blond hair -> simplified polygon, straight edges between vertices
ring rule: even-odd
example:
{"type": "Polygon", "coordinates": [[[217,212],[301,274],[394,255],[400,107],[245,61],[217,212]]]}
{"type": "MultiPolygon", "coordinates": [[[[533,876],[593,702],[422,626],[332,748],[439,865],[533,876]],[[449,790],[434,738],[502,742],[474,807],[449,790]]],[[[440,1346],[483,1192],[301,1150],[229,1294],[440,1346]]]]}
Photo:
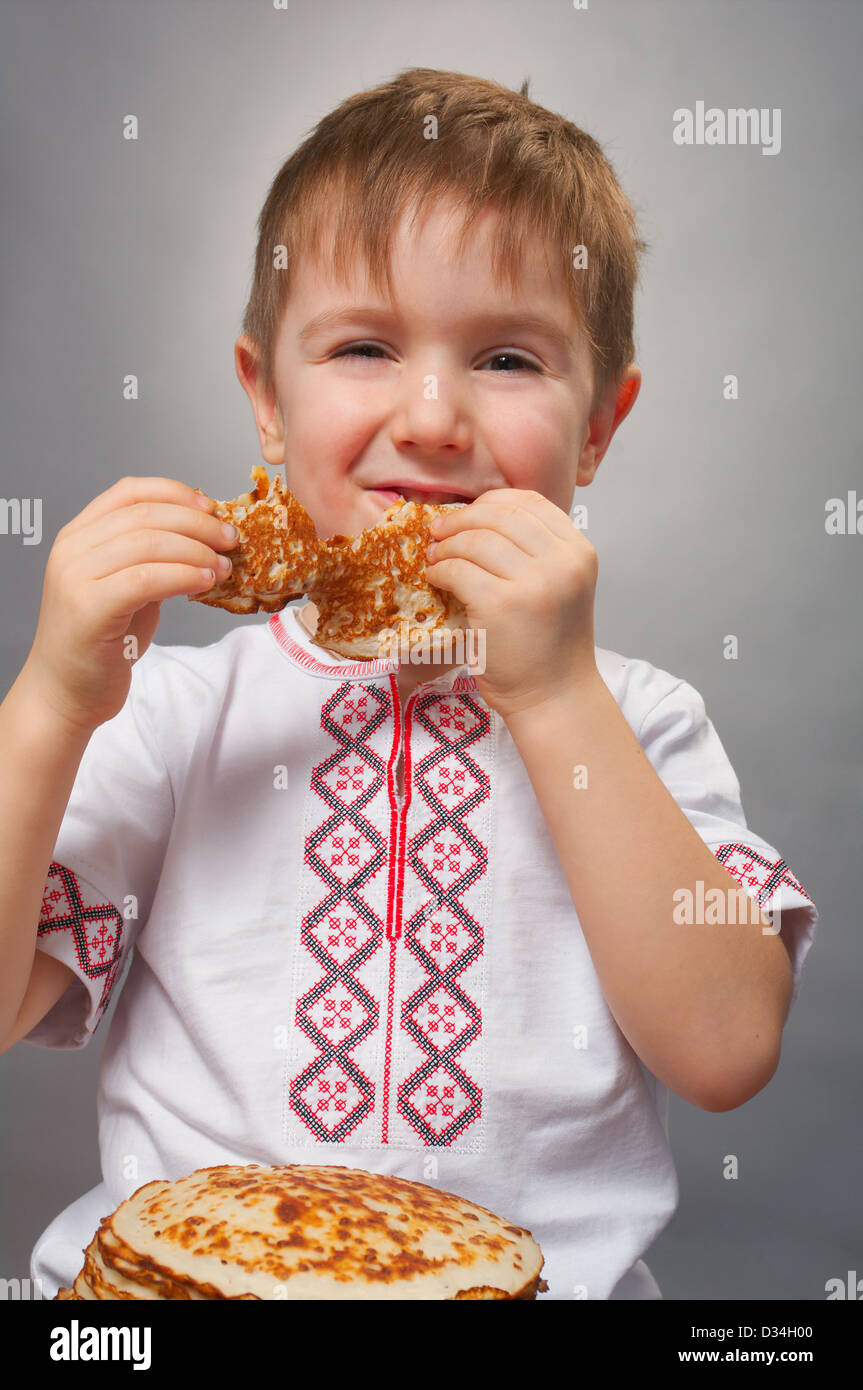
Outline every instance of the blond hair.
{"type": "Polygon", "coordinates": [[[496,283],[517,286],[526,230],[540,234],[564,267],[573,314],[589,345],[594,363],[593,409],[635,356],[633,303],[639,256],[649,246],[638,234],[635,215],[598,143],[574,124],[528,99],[526,80],[518,93],[490,80],[449,71],[412,67],[379,87],[350,96],[320,122],[277,172],[260,214],[252,288],[243,319],[243,330],[259,347],[262,380],[272,387],[275,343],[291,289],[293,268],[303,254],[319,255],[326,227],[332,226],[333,273],[346,282],[357,254],[364,258],[372,284],[384,299],[394,297],[390,261],[393,232],[406,206],[428,208],[438,197],[453,201],[465,212],[458,240],[461,250],[479,213],[490,207],[500,212],[491,268],[496,283]],[[583,245],[587,251],[587,268],[573,268],[574,248],[583,245]],[[273,265],[277,247],[286,247],[286,266],[273,265]]]}

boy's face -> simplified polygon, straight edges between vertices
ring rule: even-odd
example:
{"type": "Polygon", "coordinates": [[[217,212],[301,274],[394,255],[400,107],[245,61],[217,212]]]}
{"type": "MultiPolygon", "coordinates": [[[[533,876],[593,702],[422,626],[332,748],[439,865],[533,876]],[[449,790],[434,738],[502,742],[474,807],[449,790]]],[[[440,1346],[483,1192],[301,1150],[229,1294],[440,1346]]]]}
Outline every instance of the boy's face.
{"type": "Polygon", "coordinates": [[[530,242],[516,293],[493,283],[490,260],[497,215],[489,209],[481,216],[461,260],[454,259],[456,225],[445,205],[435,205],[421,230],[409,227],[407,212],[398,226],[393,251],[394,305],[372,291],[364,269],[358,266],[348,288],[334,278],[325,259],[299,264],[275,351],[275,399],[258,385],[255,345],[241,336],[235,350],[237,373],[252,402],[264,460],[283,471],[286,485],[311,515],[321,537],[356,534],[377,523],[396,495],[382,489],[429,491],[428,500],[468,500],[497,487],[535,490],[569,513],[575,487],[588,484],[617,427],[636,400],[641,374],[634,365],[590,418],[593,370],[589,348],[577,330],[565,290],[565,275],[580,272],[544,259],[542,242],[530,242]]]}

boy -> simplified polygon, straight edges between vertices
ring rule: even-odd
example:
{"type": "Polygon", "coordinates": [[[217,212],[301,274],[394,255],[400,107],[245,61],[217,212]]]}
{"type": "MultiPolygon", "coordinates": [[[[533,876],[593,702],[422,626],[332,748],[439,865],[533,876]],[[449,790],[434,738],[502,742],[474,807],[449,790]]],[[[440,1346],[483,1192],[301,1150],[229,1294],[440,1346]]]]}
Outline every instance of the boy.
{"type": "Polygon", "coordinates": [[[586,486],[640,390],[631,327],[639,242],[633,215],[598,145],[566,121],[490,81],[420,68],[349,100],[324,119],[277,175],[261,214],[254,283],[235,357],[267,463],[279,468],[324,537],[373,526],[398,491],[469,504],[441,520],[428,578],[463,601],[472,627],[486,630],[485,670],[345,660],[314,645],[314,605],[297,603],[201,648],[151,646],[163,598],[204,589],[232,544],[189,485],[164,478],[123,478],[60,531],[50,557],[34,648],[0,711],[7,767],[2,794],[3,1045],[86,1046],[130,957],[102,1061],[98,1109],[103,1182],[61,1214],[37,1242],[31,1271],[48,1293],[71,1283],[99,1220],[143,1183],[215,1163],[335,1163],[429,1182],[478,1202],[528,1228],[543,1247],[550,1298],[661,1298],[642,1256],[671,1217],[679,1194],[667,1136],[668,1088],[709,1111],[728,1110],[754,1096],[771,1078],[818,914],[775,848],[746,828],[736,777],[696,690],[666,672],[593,645],[596,552],[568,518],[575,486],[586,486]],[[679,915],[681,898],[702,905],[695,925],[679,915]],[[731,915],[741,885],[752,916],[731,915]]]}

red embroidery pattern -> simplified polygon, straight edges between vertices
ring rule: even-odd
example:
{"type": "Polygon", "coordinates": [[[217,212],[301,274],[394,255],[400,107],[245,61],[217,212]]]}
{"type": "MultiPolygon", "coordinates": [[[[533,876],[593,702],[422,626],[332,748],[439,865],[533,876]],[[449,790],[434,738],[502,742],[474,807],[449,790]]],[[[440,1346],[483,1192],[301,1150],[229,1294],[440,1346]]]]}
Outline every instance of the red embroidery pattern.
{"type": "Polygon", "coordinates": [[[103,987],[96,1013],[101,1016],[109,1000],[122,958],[123,923],[121,915],[112,903],[102,900],[88,884],[58,862],[52,861],[43,894],[43,902],[37,936],[41,937],[59,931],[69,931],[76,961],[82,972],[91,980],[103,979],[103,987]]]}
{"type": "Polygon", "coordinates": [[[481,1151],[481,1073],[483,909],[487,880],[478,896],[476,886],[487,872],[490,781],[486,766],[491,745],[491,712],[476,697],[474,680],[457,681],[453,692],[425,691],[408,702],[404,743],[404,798],[399,804],[394,775],[401,739],[401,707],[394,677],[389,686],[344,682],[322,706],[321,725],[338,747],[312,770],[305,834],[304,878],[300,894],[300,936],[295,963],[296,1010],[289,1069],[288,1143],[302,1147],[315,1142],[396,1143],[399,1147],[452,1146],[473,1126],[470,1151],[481,1151]]]}
{"type": "Polygon", "coordinates": [[[423,798],[431,813],[422,829],[411,838],[407,848],[408,865],[432,897],[408,922],[404,940],[425,978],[404,1002],[401,1023],[422,1059],[398,1088],[398,1109],[426,1145],[450,1145],[481,1113],[481,1089],[457,1060],[481,1032],[481,1008],[459,980],[483,951],[483,926],[462,902],[470,886],[487,872],[488,847],[470,826],[477,806],[490,797],[490,776],[470,757],[469,748],[489,735],[490,713],[467,695],[448,699],[426,694],[418,703],[415,719],[430,735],[435,747],[417,764],[410,788],[423,798]]]}
{"type": "Polygon", "coordinates": [[[311,1059],[290,1081],[290,1108],[318,1141],[343,1142],[374,1109],[375,1095],[373,1053],[364,1064],[358,1058],[362,1044],[378,1027],[383,980],[376,957],[385,934],[381,909],[365,888],[387,861],[387,843],[364,810],[383,788],[387,765],[373,739],[387,719],[387,690],[345,681],[323,705],[320,722],[339,747],[312,771],[311,790],[326,804],[326,813],[305,836],[304,863],[322,882],[324,894],[303,917],[297,977],[301,989],[310,961],[315,963],[314,984],[297,998],[295,1026],[311,1045],[311,1059]]]}
{"type": "Polygon", "coordinates": [[[282,613],[274,613],[269,620],[268,626],[273,637],[296,664],[315,674],[339,675],[343,678],[353,678],[397,671],[399,663],[397,658],[383,658],[353,662],[328,663],[322,659],[324,655],[324,649],[316,656],[310,655],[291,637],[284,627],[282,613]]]}
{"type": "Polygon", "coordinates": [[[771,862],[749,846],[733,842],[724,844],[714,851],[715,857],[745,890],[755,890],[752,895],[759,904],[770,900],[784,883],[811,901],[805,890],[792,873],[782,857],[771,862]]]}

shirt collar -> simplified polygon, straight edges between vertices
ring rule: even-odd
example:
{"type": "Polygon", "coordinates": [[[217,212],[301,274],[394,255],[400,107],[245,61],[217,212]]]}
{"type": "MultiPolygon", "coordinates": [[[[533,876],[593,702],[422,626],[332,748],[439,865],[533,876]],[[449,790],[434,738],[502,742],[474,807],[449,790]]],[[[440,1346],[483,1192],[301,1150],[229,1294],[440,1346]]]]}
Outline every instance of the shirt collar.
{"type": "MultiPolygon", "coordinates": [[[[287,606],[269,617],[268,628],[281,653],[296,666],[312,676],[340,681],[383,678],[397,675],[401,663],[399,657],[368,660],[345,657],[316,645],[308,635],[299,619],[298,611],[300,603],[287,606]]],[[[419,683],[439,690],[476,691],[476,681],[464,663],[430,681],[419,683]]]]}

